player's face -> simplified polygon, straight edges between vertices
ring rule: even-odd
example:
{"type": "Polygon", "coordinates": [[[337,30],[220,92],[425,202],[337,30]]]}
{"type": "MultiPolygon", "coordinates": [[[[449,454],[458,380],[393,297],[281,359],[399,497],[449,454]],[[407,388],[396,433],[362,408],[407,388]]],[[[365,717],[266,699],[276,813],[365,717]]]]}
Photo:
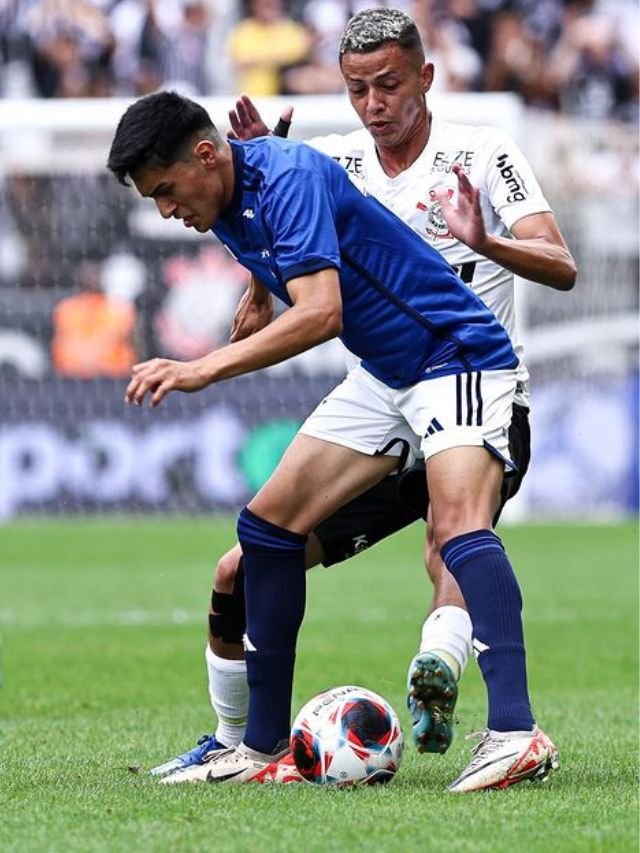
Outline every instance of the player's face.
{"type": "Polygon", "coordinates": [[[402,49],[395,43],[389,43],[370,53],[347,53],[341,57],[341,69],[348,91],[349,98],[362,123],[372,135],[378,147],[394,148],[402,145],[419,133],[427,125],[427,111],[425,97],[433,78],[433,66],[430,62],[421,65],[414,55],[402,49]]]}
{"type": "Polygon", "coordinates": [[[193,228],[201,233],[207,232],[219,218],[228,202],[228,197],[219,170],[215,167],[216,157],[214,152],[213,159],[208,158],[211,152],[206,152],[204,159],[196,153],[188,160],[181,160],[167,167],[146,166],[132,175],[133,181],[141,196],[153,198],[162,217],[166,219],[173,218],[182,220],[186,228],[193,228]]]}

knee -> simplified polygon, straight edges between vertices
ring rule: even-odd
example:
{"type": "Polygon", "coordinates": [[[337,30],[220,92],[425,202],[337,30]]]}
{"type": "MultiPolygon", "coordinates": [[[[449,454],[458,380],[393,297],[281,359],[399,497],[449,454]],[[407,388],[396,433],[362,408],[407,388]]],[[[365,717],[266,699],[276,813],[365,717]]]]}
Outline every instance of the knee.
{"type": "MultiPolygon", "coordinates": [[[[246,628],[246,614],[244,596],[244,573],[241,550],[237,548],[227,554],[219,561],[216,572],[209,610],[209,629],[210,643],[241,644],[243,635],[246,628]]],[[[218,649],[212,645],[212,650],[218,654],[218,649]]]]}
{"type": "Polygon", "coordinates": [[[241,556],[241,552],[239,548],[234,548],[221,557],[217,564],[214,575],[213,588],[218,592],[232,594],[234,589],[234,586],[238,571],[238,567],[241,556]]]}
{"type": "Polygon", "coordinates": [[[435,553],[439,556],[446,543],[458,536],[477,530],[492,530],[492,519],[490,507],[482,507],[478,506],[468,509],[464,507],[454,508],[450,511],[441,514],[433,526],[433,536],[435,553]]]}

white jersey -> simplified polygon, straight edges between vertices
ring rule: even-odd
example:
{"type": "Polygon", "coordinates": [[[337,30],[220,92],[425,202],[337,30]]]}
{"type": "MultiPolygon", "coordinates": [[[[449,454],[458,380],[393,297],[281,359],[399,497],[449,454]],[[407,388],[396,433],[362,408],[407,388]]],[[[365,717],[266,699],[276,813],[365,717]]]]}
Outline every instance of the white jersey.
{"type": "Polygon", "coordinates": [[[451,235],[439,203],[435,198],[435,190],[444,186],[455,204],[457,193],[457,179],[451,168],[455,162],[462,165],[472,185],[480,190],[482,212],[487,233],[501,237],[507,236],[513,224],[527,215],[550,211],[550,207],[542,192],[530,166],[513,141],[497,129],[441,121],[433,117],[428,143],[416,161],[407,169],[395,177],[386,176],[379,162],[372,135],[364,128],[345,135],[334,134],[307,140],[308,144],[329,155],[344,167],[352,180],[365,194],[373,195],[437,249],[493,312],[507,331],[520,361],[516,402],[529,407],[528,374],[522,355],[523,349],[518,339],[514,307],[514,274],[474,251],[451,235]]]}

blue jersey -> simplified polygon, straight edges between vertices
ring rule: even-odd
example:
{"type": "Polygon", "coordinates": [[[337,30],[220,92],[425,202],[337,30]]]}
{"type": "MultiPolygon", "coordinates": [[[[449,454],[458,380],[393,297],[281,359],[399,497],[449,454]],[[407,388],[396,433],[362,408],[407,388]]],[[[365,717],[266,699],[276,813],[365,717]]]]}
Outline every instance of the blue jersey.
{"type": "Polygon", "coordinates": [[[494,315],[437,251],[424,242],[413,230],[373,198],[364,196],[349,180],[344,170],[334,160],[305,144],[271,137],[231,143],[235,173],[234,194],[230,206],[211,229],[242,265],[249,269],[270,291],[290,306],[287,281],[333,267],[339,272],[343,309],[342,342],[361,360],[364,368],[391,388],[402,388],[427,378],[470,371],[514,368],[519,363],[506,332],[494,315]]]}

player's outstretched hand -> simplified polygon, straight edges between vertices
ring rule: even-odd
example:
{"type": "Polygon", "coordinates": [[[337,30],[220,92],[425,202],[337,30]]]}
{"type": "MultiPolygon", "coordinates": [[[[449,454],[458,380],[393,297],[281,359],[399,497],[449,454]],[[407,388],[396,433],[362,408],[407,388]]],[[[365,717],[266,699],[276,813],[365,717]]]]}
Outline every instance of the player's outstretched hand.
{"type": "Polygon", "coordinates": [[[155,358],[148,361],[139,363],[132,367],[132,376],[125,393],[125,402],[139,406],[143,404],[146,396],[150,394],[150,405],[155,408],[170,391],[177,390],[185,392],[195,392],[206,386],[208,382],[200,361],[180,362],[167,359],[155,358]]]}
{"type": "MultiPolygon", "coordinates": [[[[266,125],[257,109],[247,94],[242,94],[236,102],[235,110],[230,110],[228,114],[231,128],[227,133],[228,138],[246,141],[257,137],[271,134],[270,128],[266,125]]],[[[286,106],[282,112],[277,127],[286,126],[287,131],[292,119],[293,106],[286,106]]],[[[279,132],[275,135],[286,136],[287,132],[279,132]]]]}
{"type": "Polygon", "coordinates": [[[235,342],[246,338],[265,327],[272,321],[274,314],[274,306],[272,298],[268,291],[260,290],[260,298],[257,298],[257,289],[254,285],[250,285],[241,297],[234,316],[230,333],[230,341],[235,342]]]}
{"type": "Polygon", "coordinates": [[[444,187],[435,190],[435,195],[441,205],[443,214],[448,224],[450,233],[456,238],[481,254],[487,236],[480,203],[480,191],[472,185],[462,166],[454,163],[453,171],[457,178],[458,184],[458,194],[457,205],[452,204],[451,191],[444,187]]]}

